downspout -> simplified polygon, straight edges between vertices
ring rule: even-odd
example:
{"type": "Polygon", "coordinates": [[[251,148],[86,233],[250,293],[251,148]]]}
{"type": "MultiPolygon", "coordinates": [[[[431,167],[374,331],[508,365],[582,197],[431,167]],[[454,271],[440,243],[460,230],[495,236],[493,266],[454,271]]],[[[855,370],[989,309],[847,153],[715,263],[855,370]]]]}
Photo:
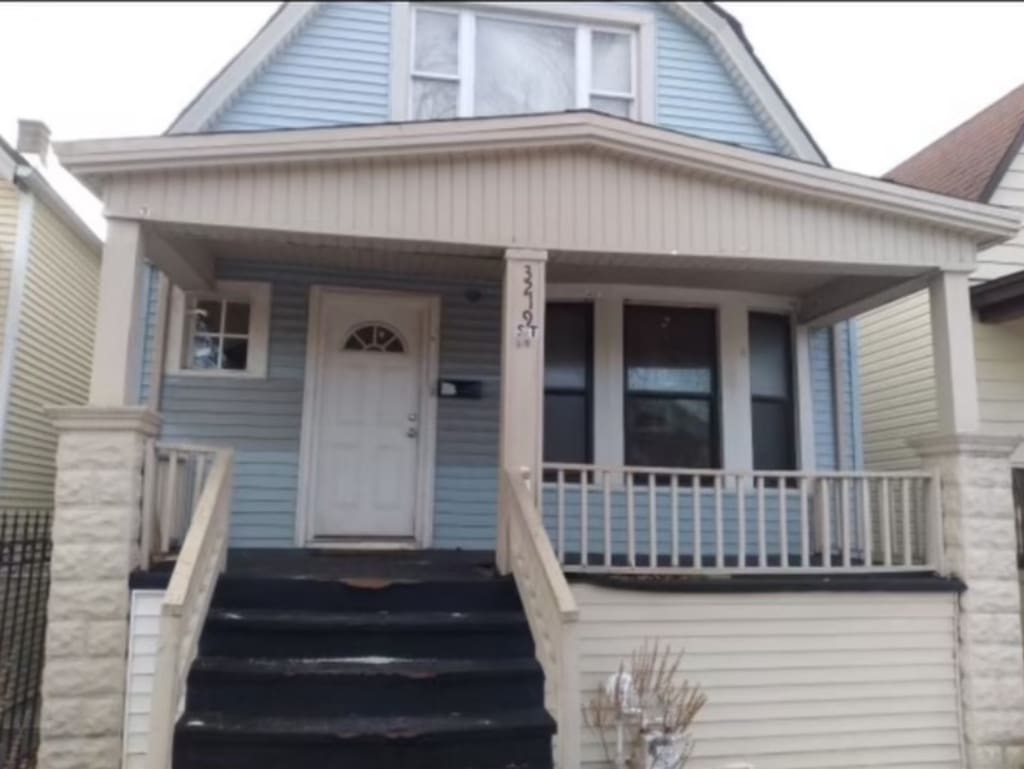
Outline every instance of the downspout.
{"type": "Polygon", "coordinates": [[[25,188],[19,188],[21,192],[11,267],[8,301],[3,333],[4,343],[0,365],[0,472],[2,472],[7,441],[7,426],[13,379],[16,349],[22,315],[24,291],[30,254],[36,197],[25,188]]]}
{"type": "MultiPolygon", "coordinates": [[[[160,408],[163,380],[165,368],[165,354],[170,303],[170,282],[164,273],[151,266],[149,280],[158,280],[156,305],[153,309],[155,325],[150,376],[145,406],[158,413],[160,408]]],[[[147,290],[147,304],[150,299],[151,291],[147,290]]]]}
{"type": "Polygon", "coordinates": [[[864,470],[863,439],[861,425],[861,407],[859,385],[858,330],[854,320],[848,320],[846,324],[847,330],[849,357],[848,373],[849,377],[850,411],[850,427],[852,458],[852,469],[859,471],[864,470]]]}

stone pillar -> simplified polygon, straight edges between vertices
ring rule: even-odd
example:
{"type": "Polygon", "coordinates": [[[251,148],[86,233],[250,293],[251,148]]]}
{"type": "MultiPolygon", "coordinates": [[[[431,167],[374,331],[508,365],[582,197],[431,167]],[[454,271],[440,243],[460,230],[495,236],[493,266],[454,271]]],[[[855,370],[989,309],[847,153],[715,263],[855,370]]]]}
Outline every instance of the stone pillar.
{"type": "MultiPolygon", "coordinates": [[[[500,437],[499,466],[503,469],[529,468],[534,477],[535,488],[540,488],[539,475],[542,458],[543,429],[544,323],[546,295],[546,270],[547,252],[527,249],[510,249],[506,252],[503,303],[500,437]]],[[[496,559],[499,570],[507,573],[507,533],[503,510],[505,502],[500,499],[496,559]]]]}
{"type": "Polygon", "coordinates": [[[942,483],[942,502],[946,567],[966,583],[967,589],[960,597],[959,630],[959,659],[966,757],[968,769],[1020,769],[1024,764],[1024,650],[1022,646],[1021,611],[1016,544],[1016,533],[1009,458],[1019,440],[973,434],[962,434],[918,440],[913,443],[928,469],[939,471],[942,483]]]}
{"type": "Polygon", "coordinates": [[[130,571],[140,562],[138,549],[142,485],[141,475],[145,440],[158,434],[159,416],[143,407],[61,407],[52,411],[58,433],[52,561],[45,662],[42,685],[41,738],[38,769],[119,769],[121,760],[125,690],[130,571]]]}

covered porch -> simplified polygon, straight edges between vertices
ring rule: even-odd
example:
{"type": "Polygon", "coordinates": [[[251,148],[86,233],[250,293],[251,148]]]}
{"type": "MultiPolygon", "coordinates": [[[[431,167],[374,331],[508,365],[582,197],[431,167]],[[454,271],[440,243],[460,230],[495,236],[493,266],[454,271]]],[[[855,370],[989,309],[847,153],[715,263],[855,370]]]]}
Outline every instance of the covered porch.
{"type": "Polygon", "coordinates": [[[930,289],[941,429],[951,435],[978,430],[968,282],[977,248],[1015,233],[1015,214],[595,114],[571,114],[282,132],[164,137],[64,144],[63,163],[105,195],[109,220],[90,407],[65,415],[61,462],[70,468],[97,432],[125,437],[123,461],[107,470],[125,478],[133,551],[124,573],[172,553],[178,558],[162,608],[160,669],[153,718],[155,756],[171,755],[168,735],[228,546],[458,548],[493,551],[498,572],[514,576],[544,673],[546,705],[558,723],[558,766],[581,765],[580,608],[565,573],[700,575],[948,573],[950,516],[963,502],[937,463],[924,472],[868,473],[836,461],[845,427],[815,389],[835,373],[816,371],[815,339],[829,340],[832,325],[923,287],[930,289]],[[146,302],[146,264],[157,275],[146,302]],[[248,318],[243,334],[231,318],[248,318]]]}

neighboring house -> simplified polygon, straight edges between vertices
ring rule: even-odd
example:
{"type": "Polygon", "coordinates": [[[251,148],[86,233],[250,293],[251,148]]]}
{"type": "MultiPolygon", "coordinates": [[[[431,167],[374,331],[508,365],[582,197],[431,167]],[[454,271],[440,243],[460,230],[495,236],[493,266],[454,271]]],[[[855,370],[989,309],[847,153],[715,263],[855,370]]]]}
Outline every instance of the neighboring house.
{"type": "Polygon", "coordinates": [[[49,153],[49,130],[37,121],[20,121],[17,150],[0,138],[0,384],[0,509],[52,509],[56,433],[45,411],[46,407],[87,403],[100,272],[101,241],[46,179],[46,157],[49,153]]]}
{"type": "MultiPolygon", "coordinates": [[[[938,423],[927,292],[920,292],[875,311],[860,319],[864,446],[866,465],[876,469],[900,469],[917,466],[919,459],[906,441],[936,431],[938,423]]],[[[1008,206],[1024,211],[1024,85],[1020,86],[894,168],[885,177],[913,188],[928,190],[972,201],[1008,206]]],[[[1024,233],[1020,232],[1014,239],[980,251],[976,268],[971,275],[971,300],[974,311],[973,338],[977,372],[977,393],[982,429],[988,433],[1024,439],[1024,233]]],[[[1016,465],[1024,468],[1024,444],[1012,456],[1016,465]]]]}
{"type": "MultiPolygon", "coordinates": [[[[1016,726],[1024,691],[1013,547],[970,545],[984,479],[1007,466],[996,442],[964,438],[977,431],[962,377],[975,365],[958,347],[976,251],[1012,238],[1021,223],[1017,213],[831,169],[730,15],[710,3],[346,3],[286,5],[161,136],[62,143],[61,160],[105,201],[109,224],[89,407],[56,411],[60,438],[54,558],[69,565],[52,580],[40,767],[142,766],[493,767],[605,766],[598,734],[582,724],[582,704],[647,638],[687,648],[686,675],[706,686],[710,703],[696,724],[696,769],[747,761],[762,769],[837,766],[1009,767],[1024,735],[1016,726]],[[924,285],[940,299],[933,313],[941,435],[922,448],[928,470],[876,475],[860,469],[854,317],[924,285]],[[178,557],[170,572],[151,561],[178,557]]],[[[985,522],[1013,523],[1012,501],[986,488],[985,522]]]]}

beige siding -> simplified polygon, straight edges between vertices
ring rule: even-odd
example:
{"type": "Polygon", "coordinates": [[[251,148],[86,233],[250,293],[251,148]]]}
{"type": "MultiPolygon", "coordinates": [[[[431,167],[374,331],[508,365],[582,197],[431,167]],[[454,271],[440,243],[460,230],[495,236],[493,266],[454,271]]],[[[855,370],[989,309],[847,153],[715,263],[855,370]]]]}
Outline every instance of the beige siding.
{"type": "MultiPolygon", "coordinates": [[[[979,265],[974,277],[983,280],[995,279],[1012,273],[1024,268],[1024,229],[1019,235],[1008,243],[991,248],[979,254],[979,265]]],[[[1015,207],[1024,212],[1024,148],[1011,164],[991,199],[992,204],[1015,207]]]]}
{"type": "Polygon", "coordinates": [[[929,301],[927,292],[922,291],[867,314],[858,319],[862,423],[865,464],[870,469],[909,469],[919,466],[919,459],[906,443],[907,439],[937,432],[938,425],[929,301]]]}
{"type": "Polygon", "coordinates": [[[0,180],[0,358],[2,358],[4,342],[4,331],[9,297],[11,268],[13,259],[13,252],[19,212],[20,193],[14,185],[4,180],[0,180]]]}
{"type": "Polygon", "coordinates": [[[99,255],[85,244],[44,205],[36,203],[29,259],[25,280],[7,421],[7,431],[0,477],[0,502],[9,506],[49,506],[52,502],[55,443],[55,434],[44,410],[46,406],[84,403],[87,399],[91,365],[99,273],[99,255]]]}
{"type": "MultiPolygon", "coordinates": [[[[983,431],[991,434],[1024,437],[1024,318],[1009,322],[997,324],[975,323],[975,342],[981,425],[983,431]]],[[[1024,448],[1018,448],[1014,460],[1024,462],[1024,448]]]]}
{"type": "MultiPolygon", "coordinates": [[[[688,769],[717,769],[733,762],[750,762],[758,769],[827,769],[831,767],[949,768],[960,767],[955,652],[955,596],[948,594],[842,593],[689,594],[624,591],[577,584],[572,587],[581,608],[581,670],[584,701],[646,639],[670,643],[675,648],[685,648],[684,676],[703,685],[710,701],[695,726],[696,748],[688,769]]],[[[584,726],[583,767],[606,767],[597,735],[584,726]]]]}
{"type": "Polygon", "coordinates": [[[923,267],[969,265],[975,250],[970,240],[940,228],[825,200],[823,194],[799,196],[667,164],[661,165],[590,149],[506,152],[458,158],[450,155],[402,160],[368,160],[136,173],[111,180],[107,188],[107,215],[136,218],[142,210],[147,221],[276,230],[301,233],[504,248],[510,245],[585,252],[728,257],[871,265],[888,270],[900,266],[912,272],[923,267]]]}

